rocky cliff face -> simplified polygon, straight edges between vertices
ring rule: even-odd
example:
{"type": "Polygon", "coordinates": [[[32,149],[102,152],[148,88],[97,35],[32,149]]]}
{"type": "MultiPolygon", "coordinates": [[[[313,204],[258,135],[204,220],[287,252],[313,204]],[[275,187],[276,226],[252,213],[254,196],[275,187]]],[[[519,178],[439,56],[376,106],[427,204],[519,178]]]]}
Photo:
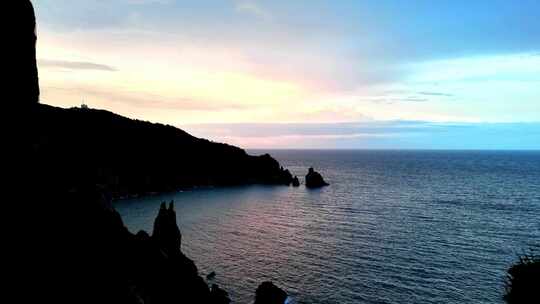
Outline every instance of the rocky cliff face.
{"type": "Polygon", "coordinates": [[[46,283],[51,297],[44,297],[42,301],[71,299],[75,302],[104,303],[152,303],[156,304],[169,303],[193,303],[226,304],[230,302],[228,294],[217,286],[211,289],[199,274],[196,265],[182,253],[180,248],[181,236],[172,202],[167,209],[163,203],[154,224],[154,231],[151,237],[143,230],[134,235],[126,229],[119,215],[98,189],[88,188],[73,190],[69,196],[61,200],[70,205],[69,211],[56,210],[49,218],[64,227],[49,235],[48,239],[54,241],[54,245],[47,248],[49,259],[55,275],[51,275],[46,283]]]}
{"type": "Polygon", "coordinates": [[[159,212],[155,221],[153,230],[152,239],[154,241],[163,249],[166,254],[170,255],[174,255],[179,253],[181,248],[181,234],[176,221],[176,213],[174,210],[174,204],[171,200],[167,209],[165,202],[161,204],[159,212]]]}
{"type": "Polygon", "coordinates": [[[36,61],[36,23],[34,11],[32,4],[29,0],[9,0],[2,4],[5,18],[12,24],[6,29],[7,37],[3,36],[3,49],[6,53],[3,73],[8,77],[4,77],[5,89],[3,93],[8,95],[10,102],[16,100],[15,106],[22,107],[27,107],[37,104],[39,100],[39,94],[38,73],[36,61]]]}
{"type": "Polygon", "coordinates": [[[50,172],[49,179],[56,179],[58,184],[68,189],[84,183],[104,185],[115,198],[156,192],[175,191],[182,188],[206,186],[224,186],[256,184],[289,185],[292,181],[292,174],[269,155],[253,156],[238,147],[197,138],[175,127],[129,119],[107,111],[90,109],[62,109],[41,104],[25,114],[25,119],[33,122],[33,127],[25,141],[32,154],[44,162],[54,163],[55,167],[50,172]]]}
{"type": "MultiPolygon", "coordinates": [[[[176,215],[172,201],[168,207],[163,202],[154,223],[154,230],[152,236],[143,230],[134,235],[125,227],[120,216],[100,190],[94,186],[74,190],[65,196],[56,196],[57,201],[63,208],[45,209],[41,215],[47,215],[47,221],[54,221],[55,226],[49,226],[47,237],[43,239],[47,246],[37,246],[39,255],[33,255],[38,267],[34,269],[45,277],[38,282],[43,291],[34,294],[41,302],[72,303],[92,303],[155,304],[182,303],[227,304],[231,302],[228,293],[215,284],[209,288],[208,283],[200,276],[195,263],[181,252],[181,233],[176,223],[176,215]]],[[[265,282],[256,290],[256,304],[283,304],[287,296],[285,292],[269,282],[265,282]]],[[[28,284],[23,287],[33,291],[35,286],[28,284]]]]}

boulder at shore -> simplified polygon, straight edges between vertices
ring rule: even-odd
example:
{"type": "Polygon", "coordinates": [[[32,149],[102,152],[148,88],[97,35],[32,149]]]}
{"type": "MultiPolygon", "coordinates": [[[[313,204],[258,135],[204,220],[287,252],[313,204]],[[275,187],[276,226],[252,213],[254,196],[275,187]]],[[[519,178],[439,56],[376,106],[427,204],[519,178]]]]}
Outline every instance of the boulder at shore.
{"type": "Polygon", "coordinates": [[[321,174],[315,171],[313,168],[309,168],[308,174],[306,175],[305,179],[305,183],[307,188],[317,188],[329,185],[323,178],[321,174]]]}
{"type": "Polygon", "coordinates": [[[284,304],[288,296],[287,293],[269,281],[267,281],[260,284],[256,291],[255,304],[284,304]]]}

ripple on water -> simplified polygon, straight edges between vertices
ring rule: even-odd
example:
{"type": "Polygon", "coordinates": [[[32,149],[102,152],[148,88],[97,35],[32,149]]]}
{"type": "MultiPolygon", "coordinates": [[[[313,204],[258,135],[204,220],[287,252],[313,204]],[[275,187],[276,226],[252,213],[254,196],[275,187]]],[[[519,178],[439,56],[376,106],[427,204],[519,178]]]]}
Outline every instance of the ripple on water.
{"type": "Polygon", "coordinates": [[[116,206],[131,232],[143,229],[150,231],[161,200],[174,199],[183,236],[183,251],[195,261],[202,274],[217,272],[214,281],[230,292],[234,303],[252,303],[255,289],[262,281],[271,280],[288,292],[292,303],[501,303],[505,270],[517,255],[540,240],[540,196],[540,153],[506,152],[286,151],[272,151],[273,155],[294,174],[302,177],[311,165],[323,173],[332,186],[312,191],[304,188],[264,187],[259,186],[189,191],[179,193],[117,202],[116,206]]]}

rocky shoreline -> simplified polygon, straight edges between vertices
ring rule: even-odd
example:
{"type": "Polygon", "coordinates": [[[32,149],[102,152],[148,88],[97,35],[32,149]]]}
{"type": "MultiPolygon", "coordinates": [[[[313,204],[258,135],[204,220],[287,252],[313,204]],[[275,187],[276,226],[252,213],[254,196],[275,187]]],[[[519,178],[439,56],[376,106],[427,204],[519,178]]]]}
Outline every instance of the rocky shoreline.
{"type": "MultiPolygon", "coordinates": [[[[50,206],[32,205],[33,210],[24,229],[16,230],[19,240],[36,240],[28,246],[39,250],[33,251],[25,246],[24,253],[31,253],[28,258],[22,259],[31,272],[31,277],[39,278],[39,285],[24,284],[25,289],[42,290],[31,295],[44,302],[150,304],[183,303],[228,304],[232,302],[227,291],[215,284],[211,284],[212,280],[203,278],[194,262],[182,252],[182,235],[177,224],[177,217],[173,201],[161,204],[151,232],[141,231],[133,233],[126,228],[119,213],[114,209],[109,198],[99,187],[86,186],[67,192],[57,191],[34,184],[39,192],[30,196],[30,202],[39,199],[50,201],[54,200],[55,204],[50,206]],[[40,235],[40,230],[46,231],[47,235],[37,238],[31,236],[40,235]]],[[[254,304],[283,304],[287,297],[287,293],[270,282],[263,282],[254,294],[254,304]]]]}

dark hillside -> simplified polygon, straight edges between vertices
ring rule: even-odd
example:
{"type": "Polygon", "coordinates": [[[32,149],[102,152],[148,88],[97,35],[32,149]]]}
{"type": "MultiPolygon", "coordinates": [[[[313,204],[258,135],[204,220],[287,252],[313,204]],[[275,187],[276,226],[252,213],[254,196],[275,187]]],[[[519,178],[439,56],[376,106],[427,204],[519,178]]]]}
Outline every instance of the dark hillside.
{"type": "Polygon", "coordinates": [[[292,177],[288,171],[281,169],[279,163],[268,155],[250,156],[241,148],[197,138],[175,127],[126,118],[107,111],[82,108],[63,109],[39,104],[32,113],[31,121],[35,122],[31,135],[32,152],[40,159],[39,163],[48,163],[50,172],[61,184],[70,187],[80,184],[98,184],[104,186],[116,197],[130,195],[174,190],[185,187],[204,186],[224,186],[248,184],[291,184],[292,177]]]}

